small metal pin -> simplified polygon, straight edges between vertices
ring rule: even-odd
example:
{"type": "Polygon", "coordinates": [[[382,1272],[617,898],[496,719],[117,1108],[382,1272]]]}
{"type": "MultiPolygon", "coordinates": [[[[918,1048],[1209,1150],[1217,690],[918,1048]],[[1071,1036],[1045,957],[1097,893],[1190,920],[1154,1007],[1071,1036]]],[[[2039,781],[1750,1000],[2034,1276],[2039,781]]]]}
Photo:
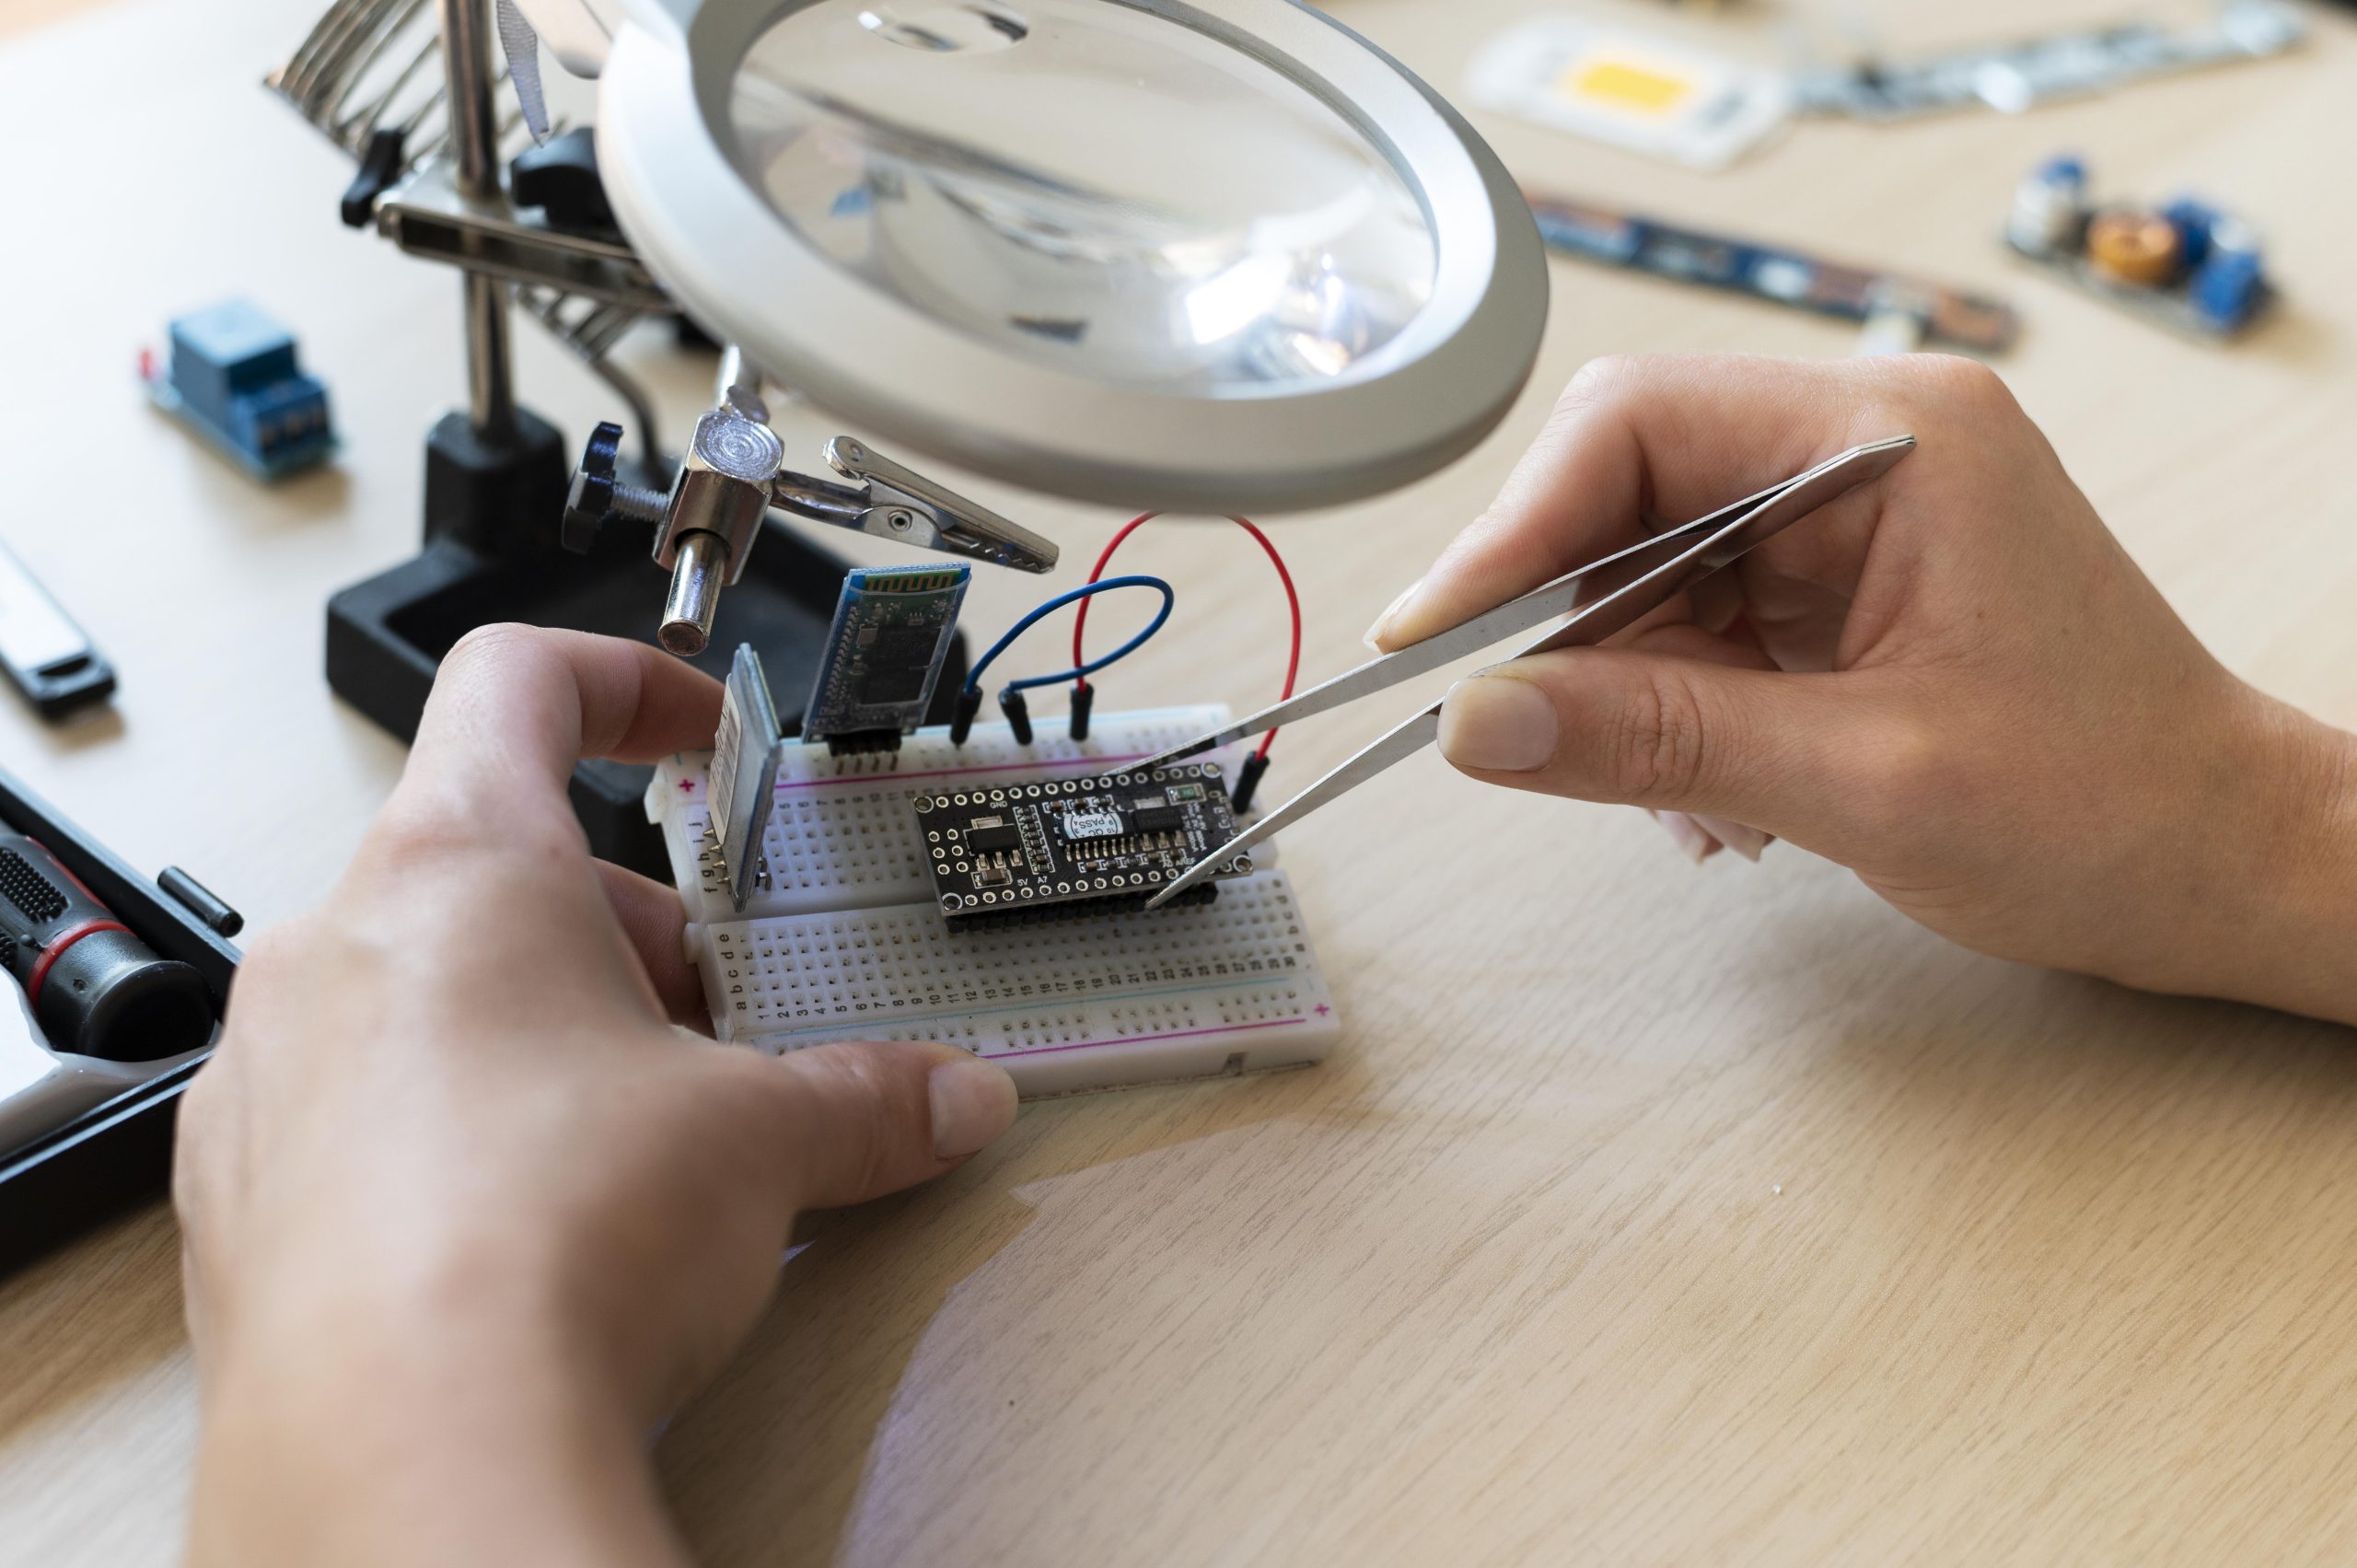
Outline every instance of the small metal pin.
{"type": "Polygon", "coordinates": [[[658,641],[665,649],[681,656],[692,656],[704,651],[709,643],[719,591],[726,578],[727,546],[716,534],[700,530],[684,535],[678,546],[670,587],[658,633],[658,641]]]}

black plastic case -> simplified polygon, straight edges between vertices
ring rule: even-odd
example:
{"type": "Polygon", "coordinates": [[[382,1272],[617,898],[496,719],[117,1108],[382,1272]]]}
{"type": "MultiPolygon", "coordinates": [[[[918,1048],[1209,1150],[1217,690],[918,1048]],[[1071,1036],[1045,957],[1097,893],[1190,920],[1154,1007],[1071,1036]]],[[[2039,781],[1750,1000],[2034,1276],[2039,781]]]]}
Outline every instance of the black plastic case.
{"type": "MultiPolygon", "coordinates": [[[[64,1123],[29,1146],[0,1157],[0,1272],[8,1272],[122,1212],[163,1196],[168,1190],[178,1100],[204,1058],[188,1062],[64,1123]]],[[[142,877],[5,771],[0,771],[0,822],[41,842],[129,927],[160,955],[195,966],[212,993],[216,1016],[225,1007],[239,956],[236,947],[204,924],[206,912],[192,906],[209,896],[192,887],[191,906],[168,896],[157,882],[142,877]]],[[[218,924],[226,912],[214,900],[209,912],[218,924]]]]}

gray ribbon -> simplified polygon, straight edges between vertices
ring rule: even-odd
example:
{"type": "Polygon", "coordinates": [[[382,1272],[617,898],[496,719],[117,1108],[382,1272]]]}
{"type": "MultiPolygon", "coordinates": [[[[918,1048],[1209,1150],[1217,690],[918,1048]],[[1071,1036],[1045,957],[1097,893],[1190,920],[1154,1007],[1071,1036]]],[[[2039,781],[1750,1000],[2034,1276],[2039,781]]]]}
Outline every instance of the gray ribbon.
{"type": "Polygon", "coordinates": [[[514,0],[495,0],[496,29],[508,66],[509,76],[520,104],[524,121],[536,144],[545,141],[549,126],[539,62],[539,41],[537,34],[514,0]]]}

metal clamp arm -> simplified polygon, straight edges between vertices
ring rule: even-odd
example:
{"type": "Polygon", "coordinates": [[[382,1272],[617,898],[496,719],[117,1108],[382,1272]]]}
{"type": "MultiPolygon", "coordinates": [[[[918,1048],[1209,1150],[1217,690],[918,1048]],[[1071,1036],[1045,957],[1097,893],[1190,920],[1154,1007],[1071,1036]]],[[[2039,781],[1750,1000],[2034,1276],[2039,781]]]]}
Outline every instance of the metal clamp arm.
{"type": "Polygon", "coordinates": [[[829,461],[842,476],[865,481],[870,511],[855,526],[865,532],[994,564],[1041,574],[1051,571],[1060,558],[1054,542],[888,459],[851,437],[832,437],[823,449],[829,461]]]}
{"type": "Polygon", "coordinates": [[[769,509],[918,547],[1035,573],[1050,571],[1059,557],[1051,542],[842,436],[829,441],[825,453],[839,473],[861,483],[850,484],[783,470],[784,443],[770,425],[756,385],[737,379],[741,366],[731,358],[717,405],[698,420],[687,457],[666,494],[635,488],[617,476],[621,427],[603,423],[594,434],[572,483],[562,536],[568,549],[586,552],[608,522],[623,517],[654,525],[654,562],[671,574],[671,588],[658,626],[657,640],[673,652],[691,657],[707,646],[721,589],[739,580],[769,509]]]}
{"type": "Polygon", "coordinates": [[[770,505],[812,521],[881,534],[884,530],[871,524],[870,516],[876,510],[866,489],[845,486],[827,480],[783,470],[770,482],[770,505]]]}
{"type": "Polygon", "coordinates": [[[770,505],[795,516],[920,548],[1032,572],[1047,572],[1057,562],[1057,547],[1048,540],[841,436],[829,441],[825,453],[840,473],[865,482],[854,486],[785,470],[770,481],[770,505]]]}

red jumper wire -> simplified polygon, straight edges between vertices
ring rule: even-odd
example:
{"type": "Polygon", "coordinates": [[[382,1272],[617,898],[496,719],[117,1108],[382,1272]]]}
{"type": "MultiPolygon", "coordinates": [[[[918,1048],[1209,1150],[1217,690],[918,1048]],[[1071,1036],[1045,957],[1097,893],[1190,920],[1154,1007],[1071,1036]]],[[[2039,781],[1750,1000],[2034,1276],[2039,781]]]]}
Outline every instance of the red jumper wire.
{"type": "MultiPolygon", "coordinates": [[[[1245,529],[1258,543],[1271,563],[1284,589],[1291,622],[1289,654],[1280,702],[1294,695],[1300,653],[1302,621],[1300,606],[1293,580],[1276,547],[1258,527],[1241,516],[1231,516],[1228,519],[1245,529]]],[[[1133,517],[1115,533],[1095,563],[1087,581],[1093,583],[1099,579],[1117,548],[1135,530],[1161,514],[1150,511],[1133,517]]],[[[1093,598],[1081,600],[1076,608],[1073,645],[1073,662],[1076,668],[1086,662],[1082,650],[1085,626],[1093,598]]],[[[1263,735],[1255,755],[1265,760],[1276,731],[1273,727],[1263,735]]],[[[1085,678],[1074,680],[1075,694],[1087,691],[1085,678]]]]}

